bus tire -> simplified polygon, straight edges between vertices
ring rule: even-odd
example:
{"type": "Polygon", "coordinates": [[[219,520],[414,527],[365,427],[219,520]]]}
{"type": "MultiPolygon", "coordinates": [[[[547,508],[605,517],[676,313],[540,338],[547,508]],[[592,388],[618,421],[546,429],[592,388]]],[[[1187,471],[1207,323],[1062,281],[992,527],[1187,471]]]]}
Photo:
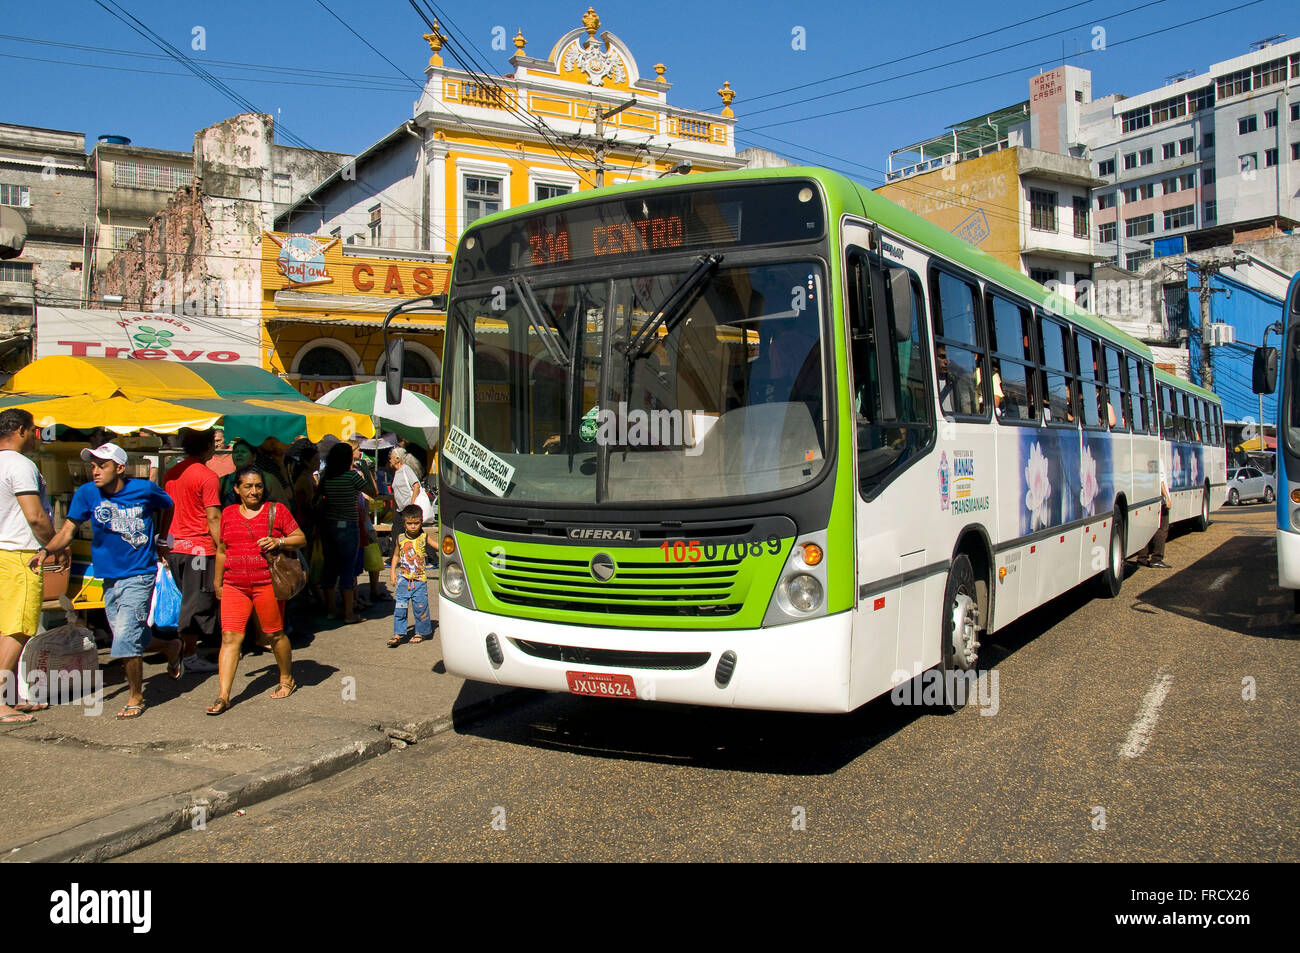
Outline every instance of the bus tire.
{"type": "Polygon", "coordinates": [[[1199,513],[1193,523],[1194,529],[1198,532],[1203,532],[1207,530],[1210,522],[1209,515],[1209,508],[1210,498],[1208,486],[1206,487],[1202,496],[1202,505],[1199,513]]]}
{"type": "Polygon", "coordinates": [[[1096,579],[1096,588],[1100,596],[1107,598],[1116,598],[1120,593],[1125,573],[1125,564],[1127,540],[1125,519],[1117,508],[1112,519],[1110,539],[1108,545],[1106,567],[1096,579]]]}
{"type": "Polygon", "coordinates": [[[955,712],[964,707],[969,695],[964,684],[959,690],[955,681],[967,671],[975,669],[978,663],[979,608],[976,583],[971,561],[967,555],[959,554],[954,559],[949,572],[944,597],[941,630],[942,638],[939,671],[942,676],[943,692],[940,712],[955,712]]]}

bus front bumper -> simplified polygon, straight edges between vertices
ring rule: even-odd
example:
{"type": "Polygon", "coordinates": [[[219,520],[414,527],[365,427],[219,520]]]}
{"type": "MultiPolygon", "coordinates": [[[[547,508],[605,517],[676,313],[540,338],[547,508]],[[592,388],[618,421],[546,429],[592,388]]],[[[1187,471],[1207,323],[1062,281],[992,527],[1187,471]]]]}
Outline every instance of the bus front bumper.
{"type": "Polygon", "coordinates": [[[1300,533],[1287,530],[1279,530],[1276,535],[1279,586],[1288,589],[1300,589],[1300,533]]]}
{"type": "Polygon", "coordinates": [[[804,712],[843,712],[849,710],[851,613],[843,613],[770,628],[715,631],[695,631],[660,629],[618,629],[568,625],[498,616],[468,609],[439,596],[439,631],[447,672],[487,683],[570,692],[569,672],[631,676],[638,700],[804,712]],[[666,653],[707,653],[708,660],[687,670],[592,663],[604,652],[666,653]],[[734,669],[729,679],[720,678],[719,665],[727,652],[735,653],[734,669]],[[557,646],[576,651],[587,661],[561,661],[554,657],[557,646]],[[502,660],[494,663],[488,644],[494,644],[502,660]]]}

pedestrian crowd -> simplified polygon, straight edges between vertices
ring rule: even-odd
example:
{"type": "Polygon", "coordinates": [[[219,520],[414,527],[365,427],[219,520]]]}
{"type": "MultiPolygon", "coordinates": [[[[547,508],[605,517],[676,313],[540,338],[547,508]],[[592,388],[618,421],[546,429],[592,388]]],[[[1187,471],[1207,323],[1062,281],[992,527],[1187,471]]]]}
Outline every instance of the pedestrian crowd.
{"type": "MultiPolygon", "coordinates": [[[[138,718],[145,711],[143,655],[163,653],[168,678],[179,679],[187,672],[218,673],[219,694],[206,713],[217,716],[229,709],[233,682],[247,637],[273,653],[280,675],[271,699],[286,699],[299,688],[292,671],[291,636],[305,632],[315,609],[346,624],[361,622],[357,610],[394,599],[392,648],[403,644],[413,623],[412,645],[433,637],[425,563],[436,561],[436,548],[425,545],[436,513],[420,446],[393,447],[386,461],[368,462],[357,439],[318,445],[303,437],[287,446],[272,436],[256,447],[238,439],[225,449],[221,430],[182,430],[178,440],[185,457],[151,480],[127,475],[128,453],[113,441],[80,451],[92,477],[75,491],[61,527],[55,528],[45,483],[32,457],[41,438],[30,412],[11,408],[0,411],[0,679],[15,686],[22,647],[37,633],[43,595],[42,572],[65,572],[71,564],[70,545],[82,524],[91,523],[91,556],[95,577],[102,581],[112,658],[123,660],[128,693],[118,719],[138,718]],[[181,595],[175,630],[158,628],[150,623],[160,559],[181,595]],[[216,664],[199,653],[200,642],[219,645],[216,664]],[[387,543],[392,544],[387,590],[380,582],[387,543]],[[374,516],[391,521],[392,534],[382,540],[374,516]],[[357,578],[368,574],[367,600],[357,593],[357,578]]],[[[0,697],[0,724],[29,723],[46,703],[6,704],[8,694],[0,697]]]]}

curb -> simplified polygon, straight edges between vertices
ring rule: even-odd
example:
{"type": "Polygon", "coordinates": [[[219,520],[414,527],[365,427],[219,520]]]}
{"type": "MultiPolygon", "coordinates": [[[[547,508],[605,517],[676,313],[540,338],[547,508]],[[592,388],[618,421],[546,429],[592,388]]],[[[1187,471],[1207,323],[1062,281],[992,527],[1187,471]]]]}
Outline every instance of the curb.
{"type": "Polygon", "coordinates": [[[523,689],[509,689],[454,710],[451,714],[392,727],[379,726],[354,740],[316,745],[301,756],[276,761],[256,771],[232,776],[184,793],[168,795],[97,818],[21,846],[0,857],[0,863],[102,862],[152,844],[192,826],[198,817],[210,820],[327,778],[415,739],[426,740],[450,730],[456,724],[474,721],[495,710],[516,707],[537,693],[523,689]]]}

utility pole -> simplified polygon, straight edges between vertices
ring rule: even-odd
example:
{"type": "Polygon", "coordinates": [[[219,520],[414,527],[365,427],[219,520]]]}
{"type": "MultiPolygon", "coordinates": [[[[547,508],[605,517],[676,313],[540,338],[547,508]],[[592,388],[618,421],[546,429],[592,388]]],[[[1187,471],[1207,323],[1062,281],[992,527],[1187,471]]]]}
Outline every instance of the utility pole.
{"type": "Polygon", "coordinates": [[[630,100],[606,111],[601,108],[599,103],[595,103],[595,136],[596,140],[594,148],[595,164],[595,184],[597,188],[604,186],[604,173],[606,165],[606,158],[610,144],[604,138],[604,123],[618,113],[638,103],[634,95],[630,100]]]}
{"type": "Polygon", "coordinates": [[[1224,270],[1249,263],[1249,259],[1243,256],[1235,256],[1231,258],[1216,258],[1197,261],[1187,258],[1188,267],[1196,270],[1199,277],[1200,326],[1201,332],[1201,386],[1214,391],[1213,373],[1211,361],[1211,298],[1214,293],[1229,294],[1228,289],[1208,287],[1210,279],[1224,270]]]}

